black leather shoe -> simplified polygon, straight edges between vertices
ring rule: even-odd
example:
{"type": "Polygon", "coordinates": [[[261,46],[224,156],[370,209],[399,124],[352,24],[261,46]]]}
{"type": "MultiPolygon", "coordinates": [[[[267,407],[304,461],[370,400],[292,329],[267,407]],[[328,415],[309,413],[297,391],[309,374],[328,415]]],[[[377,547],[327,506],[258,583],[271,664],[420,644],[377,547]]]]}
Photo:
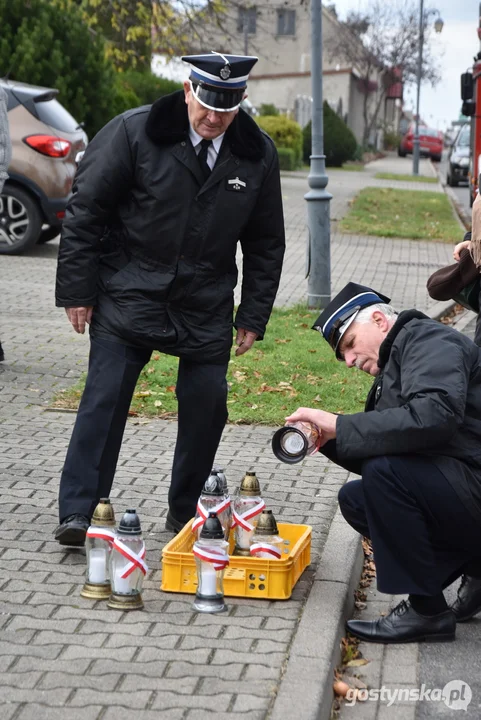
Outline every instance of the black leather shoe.
{"type": "Polygon", "coordinates": [[[463,575],[462,580],[457,593],[457,597],[451,608],[455,616],[457,622],[464,622],[470,620],[481,611],[481,578],[463,575]]]}
{"type": "Polygon", "coordinates": [[[409,603],[403,600],[385,617],[372,621],[351,620],[347,621],[346,626],[349,632],[364,641],[388,644],[428,641],[437,641],[442,642],[454,640],[455,634],[456,621],[452,611],[448,610],[434,616],[423,616],[416,612],[409,603]]]}
{"type": "Polygon", "coordinates": [[[165,526],[165,530],[174,534],[178,534],[182,530],[186,523],[177,520],[173,516],[169,510],[166,517],[165,526]]]}
{"type": "Polygon", "coordinates": [[[85,539],[87,530],[90,525],[89,519],[85,516],[78,514],[67,516],[63,521],[54,531],[54,536],[60,545],[77,546],[83,546],[85,543],[85,539]]]}

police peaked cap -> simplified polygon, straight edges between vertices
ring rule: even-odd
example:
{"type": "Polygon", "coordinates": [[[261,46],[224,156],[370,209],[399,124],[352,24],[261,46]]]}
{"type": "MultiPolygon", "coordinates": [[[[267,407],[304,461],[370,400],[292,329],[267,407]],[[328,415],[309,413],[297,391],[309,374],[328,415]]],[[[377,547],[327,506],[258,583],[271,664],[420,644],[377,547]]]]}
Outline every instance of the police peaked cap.
{"type": "Polygon", "coordinates": [[[371,305],[379,303],[390,304],[389,298],[368,287],[351,282],[342,289],[322,312],[317,319],[312,328],[319,331],[335,352],[339,360],[337,349],[342,336],[349,326],[354,320],[360,310],[371,305]]]}
{"type": "Polygon", "coordinates": [[[183,56],[182,60],[191,65],[190,79],[195,97],[201,104],[210,109],[221,112],[235,110],[241,103],[247,83],[249,72],[257,61],[257,57],[249,56],[225,55],[214,51],[209,54],[183,56]]]}

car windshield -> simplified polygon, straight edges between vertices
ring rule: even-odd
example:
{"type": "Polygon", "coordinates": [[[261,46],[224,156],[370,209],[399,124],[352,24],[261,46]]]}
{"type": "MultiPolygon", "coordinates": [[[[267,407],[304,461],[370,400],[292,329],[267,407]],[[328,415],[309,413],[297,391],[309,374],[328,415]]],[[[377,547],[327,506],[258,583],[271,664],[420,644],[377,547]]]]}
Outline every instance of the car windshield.
{"type": "Polygon", "coordinates": [[[470,144],[470,125],[466,125],[461,129],[455,144],[461,147],[468,147],[470,144]]]}
{"type": "Polygon", "coordinates": [[[439,131],[437,130],[425,127],[420,127],[419,130],[419,134],[426,137],[438,137],[439,135],[439,131]]]}

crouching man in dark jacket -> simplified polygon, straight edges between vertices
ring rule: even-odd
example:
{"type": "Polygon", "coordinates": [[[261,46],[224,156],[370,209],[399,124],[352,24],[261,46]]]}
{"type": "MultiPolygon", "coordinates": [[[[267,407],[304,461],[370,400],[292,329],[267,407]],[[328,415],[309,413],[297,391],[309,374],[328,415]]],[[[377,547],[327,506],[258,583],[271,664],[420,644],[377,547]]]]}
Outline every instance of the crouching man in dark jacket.
{"type": "Polygon", "coordinates": [[[389,304],[389,299],[369,288],[350,282],[320,315],[314,327],[320,331],[340,360],[376,377],[363,413],[337,415],[320,410],[300,408],[286,421],[312,421],[322,431],[322,452],[335,462],[363,478],[345,484],[339,494],[340,509],[347,522],[361,534],[371,539],[376,563],[378,588],[382,593],[410,595],[386,616],[374,621],[349,620],[347,630],[364,641],[390,643],[454,639],[456,622],[468,620],[481,610],[481,350],[470,339],[413,309],[397,314],[389,304]],[[442,590],[464,573],[455,605],[448,609],[442,590]]]}
{"type": "Polygon", "coordinates": [[[166,529],[177,533],[195,513],[197,498],[210,471],[227,417],[227,388],[226,375],[235,325],[238,356],[250,349],[256,339],[262,339],[279,284],[285,242],[278,158],[273,142],[239,106],[245,94],[248,73],[258,58],[214,53],[183,58],[192,66],[190,78],[183,90],[116,117],[92,139],[80,164],[62,230],[57,273],[56,305],[64,307],[75,331],[81,334],[90,323],[91,348],[87,381],[61,478],[59,497],[60,524],[54,535],[62,545],[83,545],[92,513],[99,499],[110,494],[131,398],[140,372],[155,349],[180,358],[176,388],[178,404],[178,432],[173,464],[166,529]],[[239,240],[243,251],[242,298],[233,323],[233,291],[237,281],[236,251],[239,240]]]}

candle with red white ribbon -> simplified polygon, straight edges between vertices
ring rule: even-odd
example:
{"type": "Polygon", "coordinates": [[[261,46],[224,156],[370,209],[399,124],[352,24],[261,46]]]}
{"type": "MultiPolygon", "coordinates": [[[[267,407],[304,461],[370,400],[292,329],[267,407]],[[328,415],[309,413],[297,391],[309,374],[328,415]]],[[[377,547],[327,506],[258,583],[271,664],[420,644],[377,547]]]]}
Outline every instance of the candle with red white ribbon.
{"type": "Polygon", "coordinates": [[[108,603],[109,607],[126,610],[141,609],[143,605],[141,593],[143,580],[148,570],[145,560],[146,551],[141,532],[140,522],[136,510],[130,509],[125,512],[119,524],[117,534],[113,542],[110,560],[110,572],[112,588],[112,593],[108,603]]]}
{"type": "Polygon", "coordinates": [[[224,537],[224,531],[219,519],[215,513],[211,511],[202,526],[199,539],[194,543],[193,550],[196,564],[198,584],[193,608],[198,612],[206,612],[213,613],[225,611],[226,607],[224,602],[223,579],[224,572],[229,563],[229,555],[227,554],[228,544],[224,537]]]}
{"type": "Polygon", "coordinates": [[[231,501],[229,495],[225,491],[225,478],[218,475],[216,471],[212,470],[204,485],[200,496],[197,505],[196,513],[192,527],[192,531],[195,535],[197,539],[199,539],[202,528],[210,512],[214,512],[217,516],[223,528],[225,539],[228,540],[232,521],[231,501]]]}
{"type": "Polygon", "coordinates": [[[277,524],[274,516],[271,510],[263,510],[259,517],[255,533],[253,536],[250,548],[250,556],[271,560],[278,560],[282,558],[284,544],[283,539],[279,537],[277,524]]]}
{"type": "Polygon", "coordinates": [[[81,592],[81,596],[93,599],[107,599],[110,595],[111,589],[109,573],[109,558],[113,541],[115,537],[115,518],[113,509],[108,498],[102,498],[96,507],[86,535],[86,556],[87,560],[86,581],[81,592]]]}
{"type": "Polygon", "coordinates": [[[249,555],[250,546],[259,515],[265,507],[265,503],[260,495],[260,487],[255,472],[249,471],[242,480],[237,497],[235,498],[233,510],[233,521],[232,525],[234,529],[235,539],[235,545],[234,554],[239,555],[249,555]]]}

